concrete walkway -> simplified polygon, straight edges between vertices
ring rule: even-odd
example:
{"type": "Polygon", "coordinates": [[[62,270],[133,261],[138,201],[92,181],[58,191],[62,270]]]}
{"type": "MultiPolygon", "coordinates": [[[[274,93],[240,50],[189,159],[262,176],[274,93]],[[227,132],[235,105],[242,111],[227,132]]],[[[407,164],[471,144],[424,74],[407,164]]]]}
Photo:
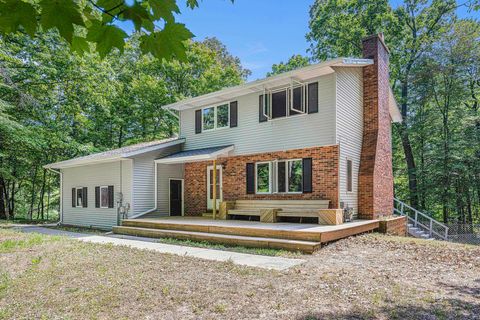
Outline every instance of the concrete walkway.
{"type": "Polygon", "coordinates": [[[113,235],[111,236],[104,236],[92,234],[70,232],[56,229],[47,228],[39,226],[21,225],[14,228],[26,232],[32,232],[50,235],[60,235],[65,236],[86,242],[94,243],[111,244],[121,246],[127,246],[139,249],[144,249],[153,250],[162,253],[166,253],[187,256],[216,261],[231,261],[236,264],[240,265],[278,270],[285,270],[291,267],[302,264],[306,261],[302,259],[294,259],[279,257],[274,257],[250,254],[241,253],[203,248],[166,244],[161,243],[149,238],[113,235]]]}

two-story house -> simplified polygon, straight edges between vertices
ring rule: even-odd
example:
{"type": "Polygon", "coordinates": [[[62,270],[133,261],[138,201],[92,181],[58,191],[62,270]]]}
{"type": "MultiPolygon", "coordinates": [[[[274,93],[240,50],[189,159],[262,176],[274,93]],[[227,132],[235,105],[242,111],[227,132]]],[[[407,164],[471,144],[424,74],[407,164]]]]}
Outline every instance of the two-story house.
{"type": "Polygon", "coordinates": [[[402,121],[389,85],[388,51],[380,34],[363,39],[363,58],[338,58],[289,72],[174,103],[163,107],[178,115],[179,129],[178,137],[165,140],[139,144],[47,165],[49,169],[58,171],[61,176],[61,220],[63,224],[112,228],[124,217],[134,218],[148,215],[197,216],[219,207],[221,201],[254,200],[327,200],[330,208],[353,208],[358,217],[370,219],[392,214],[393,192],[391,141],[391,121],[402,121]]]}

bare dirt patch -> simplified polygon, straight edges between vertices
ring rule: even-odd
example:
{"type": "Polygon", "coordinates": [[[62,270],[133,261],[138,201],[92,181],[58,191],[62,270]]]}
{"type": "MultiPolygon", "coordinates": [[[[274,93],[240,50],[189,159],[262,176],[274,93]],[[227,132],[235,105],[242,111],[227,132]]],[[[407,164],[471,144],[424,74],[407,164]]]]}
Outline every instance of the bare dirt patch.
{"type": "MultiPolygon", "coordinates": [[[[366,235],[336,242],[307,257],[307,264],[282,272],[236,266],[230,263],[223,263],[121,247],[83,243],[72,240],[60,239],[44,242],[33,241],[27,246],[21,246],[0,256],[0,318],[13,319],[47,318],[52,319],[339,319],[480,319],[480,248],[375,235],[366,235]]],[[[27,239],[33,235],[0,230],[0,245],[6,239],[27,239]]]]}

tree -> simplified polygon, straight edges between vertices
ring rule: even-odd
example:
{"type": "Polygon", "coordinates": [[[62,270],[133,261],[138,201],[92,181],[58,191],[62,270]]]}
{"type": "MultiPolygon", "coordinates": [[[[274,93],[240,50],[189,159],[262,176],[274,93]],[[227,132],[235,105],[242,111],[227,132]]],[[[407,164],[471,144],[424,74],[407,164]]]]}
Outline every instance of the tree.
{"type": "Polygon", "coordinates": [[[292,57],[290,57],[286,63],[282,62],[275,64],[272,65],[272,71],[267,73],[267,77],[274,75],[279,74],[290,71],[307,66],[310,64],[310,59],[301,55],[297,54],[298,55],[292,55],[292,57]]]}
{"type": "Polygon", "coordinates": [[[222,43],[215,39],[208,39],[202,42],[189,41],[185,43],[186,61],[158,59],[141,53],[139,34],[134,35],[127,40],[123,54],[116,50],[102,59],[94,52],[80,56],[72,53],[69,47],[54,30],[43,33],[37,33],[35,40],[23,34],[17,34],[0,37],[0,99],[10,106],[0,108],[0,217],[11,216],[34,218],[41,218],[59,204],[58,176],[41,168],[45,164],[133,143],[171,137],[177,132],[178,120],[160,106],[185,98],[217,90],[242,83],[250,72],[242,68],[238,58],[231,55],[222,43]]]}
{"type": "Polygon", "coordinates": [[[410,200],[411,205],[418,207],[421,203],[418,198],[417,171],[415,160],[409,135],[410,115],[408,107],[412,98],[409,92],[412,86],[411,72],[425,52],[444,31],[445,27],[452,23],[452,17],[457,6],[454,0],[442,1],[408,0],[403,4],[393,11],[387,0],[377,1],[360,1],[350,0],[341,2],[330,0],[315,2],[310,11],[310,26],[311,30],[307,36],[311,43],[311,51],[317,59],[339,56],[361,55],[360,40],[364,36],[378,32],[383,31],[388,46],[391,50],[391,81],[400,101],[403,123],[396,128],[401,138],[407,168],[410,200]]]}
{"type": "MultiPolygon", "coordinates": [[[[43,0],[39,1],[29,0],[0,0],[0,34],[12,34],[20,31],[34,37],[37,31],[54,29],[58,31],[61,37],[70,45],[71,49],[81,54],[90,51],[90,44],[95,44],[96,51],[104,58],[114,48],[123,51],[128,35],[114,23],[118,21],[127,21],[133,24],[136,32],[142,33],[139,40],[142,53],[149,53],[158,58],[186,60],[184,41],[191,39],[193,35],[183,24],[175,22],[175,15],[181,14],[176,0],[138,0],[134,1],[120,0],[87,0],[83,1],[71,0],[43,0]]],[[[192,9],[198,6],[198,0],[186,0],[188,7],[192,9]]]]}

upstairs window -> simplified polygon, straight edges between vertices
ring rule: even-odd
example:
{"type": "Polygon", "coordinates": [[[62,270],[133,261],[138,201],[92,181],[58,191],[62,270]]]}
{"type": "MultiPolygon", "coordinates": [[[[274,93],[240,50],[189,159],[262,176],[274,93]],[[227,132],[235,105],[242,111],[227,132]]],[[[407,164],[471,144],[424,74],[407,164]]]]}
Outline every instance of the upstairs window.
{"type": "Polygon", "coordinates": [[[202,122],[202,131],[206,131],[230,127],[230,108],[229,104],[222,104],[222,105],[211,107],[206,107],[201,110],[202,122]]]}
{"type": "Polygon", "coordinates": [[[318,82],[306,84],[299,83],[290,85],[292,86],[279,89],[267,91],[264,94],[260,95],[259,104],[259,121],[262,122],[272,119],[282,118],[309,113],[314,113],[318,112],[318,82]]]}

